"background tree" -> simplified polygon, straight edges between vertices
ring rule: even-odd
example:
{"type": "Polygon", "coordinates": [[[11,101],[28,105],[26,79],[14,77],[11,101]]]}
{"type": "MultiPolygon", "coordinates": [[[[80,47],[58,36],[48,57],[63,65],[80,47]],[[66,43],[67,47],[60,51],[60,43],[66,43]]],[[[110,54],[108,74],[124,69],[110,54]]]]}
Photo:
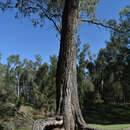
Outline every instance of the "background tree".
{"type": "MultiPolygon", "coordinates": [[[[107,42],[107,44],[106,48],[100,50],[97,58],[93,66],[94,69],[95,67],[94,76],[97,72],[96,80],[97,79],[95,83],[96,88],[98,87],[99,92],[102,96],[102,99],[106,102],[113,102],[117,103],[122,102],[122,100],[126,101],[125,100],[123,97],[123,91],[127,92],[125,90],[126,88],[128,93],[129,91],[129,87],[125,87],[129,84],[127,80],[128,74],[127,77],[124,77],[125,74],[129,73],[129,69],[128,68],[126,73],[125,71],[125,67],[126,69],[129,65],[129,37],[128,39],[129,35],[129,16],[128,14],[129,6],[120,12],[120,22],[118,23],[114,20],[110,20],[109,23],[111,26],[115,27],[115,30],[111,30],[111,34],[110,41],[107,42]],[[120,28],[120,31],[116,31],[116,28],[120,28]]],[[[91,67],[87,66],[89,67],[89,72],[92,72],[91,69],[93,67],[89,66],[91,67]]]]}

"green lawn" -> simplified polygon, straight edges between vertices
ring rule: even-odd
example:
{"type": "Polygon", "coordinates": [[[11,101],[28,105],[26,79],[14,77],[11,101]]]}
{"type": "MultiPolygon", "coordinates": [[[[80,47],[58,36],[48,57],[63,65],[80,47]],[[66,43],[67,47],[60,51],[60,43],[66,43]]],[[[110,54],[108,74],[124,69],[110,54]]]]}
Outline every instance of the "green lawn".
{"type": "Polygon", "coordinates": [[[91,128],[95,128],[103,130],[127,130],[127,128],[130,128],[130,124],[118,124],[106,125],[92,124],[88,124],[88,127],[91,128]]]}

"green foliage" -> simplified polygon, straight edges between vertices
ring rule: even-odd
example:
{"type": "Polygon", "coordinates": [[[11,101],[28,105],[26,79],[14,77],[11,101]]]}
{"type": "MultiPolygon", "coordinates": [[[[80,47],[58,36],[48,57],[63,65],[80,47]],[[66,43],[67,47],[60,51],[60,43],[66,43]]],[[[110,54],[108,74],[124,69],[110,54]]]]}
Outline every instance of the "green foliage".
{"type": "Polygon", "coordinates": [[[95,91],[95,87],[93,83],[91,82],[93,81],[88,80],[87,83],[86,88],[88,89],[85,91],[90,92],[94,92],[95,91]]]}
{"type": "Polygon", "coordinates": [[[96,92],[100,93],[101,97],[101,100],[104,100],[105,103],[125,103],[130,101],[129,99],[128,93],[130,89],[129,85],[130,87],[130,73],[129,69],[130,67],[129,60],[130,62],[129,39],[130,35],[129,34],[129,18],[130,18],[128,10],[129,10],[129,6],[128,5],[125,9],[120,12],[120,20],[118,24],[115,20],[110,20],[108,24],[116,28],[114,29],[116,30],[111,30],[110,33],[111,34],[110,41],[107,42],[107,44],[106,48],[100,50],[96,60],[92,62],[93,61],[89,61],[87,66],[92,82],[94,83],[96,92]],[[121,32],[117,31],[117,28],[120,28],[121,32]]]}
{"type": "Polygon", "coordinates": [[[104,100],[101,99],[101,95],[98,91],[96,94],[95,92],[95,98],[94,102],[98,104],[100,104],[104,103],[104,100]]]}
{"type": "MultiPolygon", "coordinates": [[[[40,25],[42,27],[44,24],[46,19],[50,20],[54,25],[56,28],[61,26],[61,19],[64,6],[65,0],[4,0],[6,1],[0,0],[0,9],[3,11],[5,11],[9,9],[15,9],[16,15],[15,13],[15,18],[25,17],[30,19],[33,25],[35,26],[40,25]]],[[[100,0],[80,0],[80,5],[81,17],[85,16],[81,14],[86,14],[85,17],[94,18],[95,18],[97,3],[99,3],[100,0]]]]}

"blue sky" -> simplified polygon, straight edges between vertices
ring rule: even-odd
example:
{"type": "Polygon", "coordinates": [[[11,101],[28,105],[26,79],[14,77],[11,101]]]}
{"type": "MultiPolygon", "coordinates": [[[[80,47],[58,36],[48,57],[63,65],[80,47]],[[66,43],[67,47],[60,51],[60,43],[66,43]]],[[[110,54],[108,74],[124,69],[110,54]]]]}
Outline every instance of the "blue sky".
{"type": "MultiPolygon", "coordinates": [[[[59,47],[59,40],[56,36],[56,32],[53,26],[50,22],[46,22],[46,23],[43,28],[38,27],[34,27],[29,20],[25,19],[22,19],[16,20],[13,15],[13,12],[10,11],[9,13],[4,13],[0,12],[0,51],[2,54],[2,62],[6,64],[6,58],[11,55],[14,54],[19,54],[21,57],[21,59],[25,58],[33,60],[35,58],[33,58],[35,54],[39,54],[43,57],[43,62],[48,62],[49,60],[49,56],[54,54],[58,55],[59,47]]],[[[98,53],[99,49],[105,47],[105,41],[110,39],[109,38],[109,32],[108,30],[101,27],[98,27],[94,25],[82,24],[79,29],[81,40],[83,43],[86,42],[90,44],[92,53],[98,53]]],[[[114,19],[118,20],[119,16],[118,14],[120,10],[124,8],[126,5],[130,5],[130,0],[101,0],[100,4],[98,5],[97,16],[99,18],[114,19]]]]}

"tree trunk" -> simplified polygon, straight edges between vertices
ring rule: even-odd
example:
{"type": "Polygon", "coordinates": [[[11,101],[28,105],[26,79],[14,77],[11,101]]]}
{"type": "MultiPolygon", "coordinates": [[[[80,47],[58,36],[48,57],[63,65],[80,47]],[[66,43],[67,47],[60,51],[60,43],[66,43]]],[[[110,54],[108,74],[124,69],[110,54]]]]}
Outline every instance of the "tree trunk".
{"type": "Polygon", "coordinates": [[[83,128],[86,128],[87,126],[82,116],[79,104],[77,89],[77,79],[76,60],[76,50],[75,37],[78,25],[79,15],[79,0],[65,0],[65,5],[62,18],[62,28],[61,37],[60,50],[57,68],[56,83],[56,89],[57,98],[56,96],[57,102],[57,107],[56,109],[57,115],[63,115],[63,126],[65,129],[66,130],[74,130],[79,126],[83,128]]]}
{"type": "Polygon", "coordinates": [[[19,100],[20,94],[20,90],[19,81],[19,77],[18,75],[17,83],[18,85],[17,87],[18,91],[17,89],[18,98],[18,102],[19,100]]]}

